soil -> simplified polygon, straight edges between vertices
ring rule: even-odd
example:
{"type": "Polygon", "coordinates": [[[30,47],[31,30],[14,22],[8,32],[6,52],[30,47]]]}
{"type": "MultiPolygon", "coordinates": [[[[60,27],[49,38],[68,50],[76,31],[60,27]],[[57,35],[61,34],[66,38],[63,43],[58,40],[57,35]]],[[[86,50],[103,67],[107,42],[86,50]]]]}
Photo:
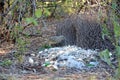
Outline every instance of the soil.
{"type": "MultiPolygon", "coordinates": [[[[0,61],[7,59],[13,59],[11,60],[15,63],[11,65],[13,66],[7,67],[9,66],[0,66],[0,80],[111,80],[112,76],[111,75],[112,71],[111,69],[107,70],[106,67],[94,69],[90,71],[85,71],[79,72],[73,69],[74,70],[69,70],[61,69],[57,71],[54,70],[49,68],[43,68],[41,65],[37,66],[31,66],[22,65],[24,64],[17,61],[12,54],[15,54],[16,50],[16,45],[12,44],[8,42],[4,42],[1,44],[0,53],[0,61]],[[36,69],[36,71],[33,70],[36,69]]],[[[36,35],[38,36],[31,36],[28,38],[23,38],[29,42],[30,43],[26,45],[27,49],[28,50],[24,52],[25,56],[22,56],[23,61],[24,60],[28,59],[25,57],[32,54],[37,54],[39,51],[44,45],[49,43],[48,38],[55,35],[56,32],[54,31],[56,30],[55,26],[57,21],[51,22],[50,21],[52,20],[50,20],[46,23],[47,25],[47,27],[42,27],[42,25],[36,26],[35,28],[35,26],[27,28],[25,28],[27,29],[23,32],[36,35]],[[37,33],[35,32],[40,31],[37,33]],[[31,31],[32,29],[32,33],[31,31]]],[[[41,61],[42,63],[42,60],[41,61]]]]}

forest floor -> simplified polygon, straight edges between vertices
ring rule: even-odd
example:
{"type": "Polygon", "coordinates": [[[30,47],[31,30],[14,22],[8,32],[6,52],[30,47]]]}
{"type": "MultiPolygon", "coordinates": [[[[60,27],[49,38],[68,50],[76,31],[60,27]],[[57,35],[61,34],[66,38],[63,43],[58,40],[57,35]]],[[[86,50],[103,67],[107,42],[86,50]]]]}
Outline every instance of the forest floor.
{"type": "MultiPolygon", "coordinates": [[[[66,70],[62,69],[64,70],[59,70],[55,71],[47,68],[43,68],[40,66],[36,66],[41,68],[36,69],[39,70],[36,72],[30,67],[27,68],[28,72],[27,72],[23,69],[21,69],[21,67],[22,63],[21,63],[17,65],[11,65],[13,66],[9,67],[0,66],[0,80],[111,80],[112,77],[110,72],[113,72],[111,71],[107,71],[106,67],[100,68],[94,70],[81,72],[82,73],[77,73],[77,71],[71,70],[73,71],[66,70]],[[20,72],[22,73],[19,73],[20,72]]],[[[48,39],[50,36],[54,36],[55,34],[55,25],[57,24],[53,24],[52,22],[46,25],[49,27],[45,28],[47,27],[40,27],[43,25],[40,25],[36,27],[30,27],[25,30],[25,32],[29,33],[30,34],[36,34],[37,31],[40,31],[40,35],[38,36],[31,36],[26,40],[30,42],[29,43],[27,46],[27,51],[26,51],[23,53],[27,55],[31,54],[35,54],[39,52],[40,47],[44,45],[44,44],[48,44],[49,43],[48,39]],[[31,30],[32,28],[32,32],[31,30]]],[[[9,43],[9,42],[5,42],[1,44],[0,53],[0,61],[7,59],[10,59],[14,57],[9,55],[13,54],[16,49],[16,45],[12,44],[9,43]]],[[[11,60],[16,64],[15,62],[16,58],[15,60],[11,60]]]]}

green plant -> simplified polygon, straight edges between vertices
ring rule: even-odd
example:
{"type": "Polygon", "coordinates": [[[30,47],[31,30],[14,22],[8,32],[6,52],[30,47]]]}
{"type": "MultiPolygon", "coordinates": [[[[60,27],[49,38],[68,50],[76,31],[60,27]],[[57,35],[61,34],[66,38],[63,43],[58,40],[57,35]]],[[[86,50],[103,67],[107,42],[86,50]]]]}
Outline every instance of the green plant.
{"type": "Polygon", "coordinates": [[[44,63],[44,66],[47,67],[50,65],[50,62],[48,61],[44,63]]]}
{"type": "Polygon", "coordinates": [[[101,59],[107,63],[108,65],[112,66],[110,59],[110,53],[107,49],[101,52],[100,53],[99,55],[101,59]]]}
{"type": "Polygon", "coordinates": [[[39,51],[51,48],[52,46],[45,44],[43,45],[38,49],[39,51]]]}
{"type": "Polygon", "coordinates": [[[37,9],[35,12],[35,17],[33,17],[25,18],[25,19],[27,23],[27,24],[31,24],[31,23],[36,26],[38,25],[37,20],[39,18],[42,16],[42,10],[41,9],[37,9]]]}
{"type": "MultiPolygon", "coordinates": [[[[116,50],[115,48],[115,53],[114,53],[117,57],[118,64],[117,65],[117,69],[115,68],[113,68],[115,72],[115,74],[113,78],[113,80],[119,80],[120,78],[119,74],[120,76],[120,46],[118,46],[118,44],[120,36],[120,25],[118,21],[118,17],[115,12],[116,7],[116,3],[112,3],[112,7],[111,5],[112,9],[112,11],[111,15],[113,15],[109,18],[112,20],[112,23],[114,27],[114,34],[116,43],[115,41],[116,50]]],[[[109,54],[108,50],[103,51],[101,53],[103,54],[100,54],[101,58],[103,58],[105,62],[107,62],[110,66],[111,64],[111,60],[110,62],[109,54]]],[[[108,30],[104,29],[104,31],[103,32],[108,35],[109,35],[108,30]]],[[[113,65],[112,64],[112,66],[113,66],[113,65]]]]}
{"type": "Polygon", "coordinates": [[[117,46],[119,41],[120,35],[120,25],[114,18],[113,20],[114,30],[116,42],[116,44],[117,46]]]}
{"type": "Polygon", "coordinates": [[[0,61],[0,66],[8,66],[12,65],[12,61],[8,59],[5,60],[1,62],[0,61]]]}
{"type": "Polygon", "coordinates": [[[120,46],[116,46],[116,54],[118,63],[117,67],[118,67],[115,71],[115,73],[114,78],[116,79],[120,79],[120,75],[119,77],[120,71],[120,46]]]}

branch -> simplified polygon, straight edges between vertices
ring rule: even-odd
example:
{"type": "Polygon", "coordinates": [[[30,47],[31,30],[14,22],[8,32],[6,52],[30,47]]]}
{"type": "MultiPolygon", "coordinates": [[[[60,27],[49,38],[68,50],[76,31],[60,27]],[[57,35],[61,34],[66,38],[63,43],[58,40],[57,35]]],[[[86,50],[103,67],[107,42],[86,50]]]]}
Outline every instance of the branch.
{"type": "Polygon", "coordinates": [[[10,11],[14,8],[19,0],[15,0],[12,6],[8,8],[6,12],[5,13],[0,15],[0,16],[4,16],[5,17],[9,12],[10,11]]]}

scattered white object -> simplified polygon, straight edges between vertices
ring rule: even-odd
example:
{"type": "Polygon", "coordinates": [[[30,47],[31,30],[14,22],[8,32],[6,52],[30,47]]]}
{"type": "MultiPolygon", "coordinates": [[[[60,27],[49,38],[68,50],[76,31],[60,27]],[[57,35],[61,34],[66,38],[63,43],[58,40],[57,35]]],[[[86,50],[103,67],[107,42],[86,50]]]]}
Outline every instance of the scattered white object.
{"type": "Polygon", "coordinates": [[[113,53],[109,52],[109,56],[112,56],[112,54],[113,53]]]}
{"type": "Polygon", "coordinates": [[[54,65],[53,64],[53,68],[57,70],[58,70],[58,66],[54,65]]]}
{"type": "Polygon", "coordinates": [[[35,54],[31,54],[31,56],[35,57],[35,54]]]}
{"type": "Polygon", "coordinates": [[[29,56],[28,61],[31,65],[32,63],[33,65],[34,61],[31,56],[30,58],[29,56]]]}
{"type": "MultiPolygon", "coordinates": [[[[58,47],[47,49],[43,50],[45,51],[40,51],[39,54],[39,58],[41,55],[43,59],[44,58],[46,63],[46,61],[49,61],[50,62],[50,66],[52,66],[56,69],[61,68],[59,67],[74,68],[82,69],[85,65],[86,67],[86,62],[84,60],[90,61],[90,60],[95,58],[95,54],[99,54],[98,53],[97,51],[89,50],[91,49],[86,50],[76,46],[66,46],[62,47],[58,47]]],[[[91,64],[97,66],[97,62],[88,62],[91,64]]]]}
{"type": "Polygon", "coordinates": [[[23,74],[27,74],[28,72],[25,70],[21,71],[23,74]]]}
{"type": "Polygon", "coordinates": [[[72,68],[76,68],[80,69],[85,66],[84,62],[80,61],[78,61],[70,57],[69,56],[66,66],[72,68]]]}
{"type": "Polygon", "coordinates": [[[91,62],[88,64],[90,64],[96,67],[98,64],[98,62],[91,62]]]}

